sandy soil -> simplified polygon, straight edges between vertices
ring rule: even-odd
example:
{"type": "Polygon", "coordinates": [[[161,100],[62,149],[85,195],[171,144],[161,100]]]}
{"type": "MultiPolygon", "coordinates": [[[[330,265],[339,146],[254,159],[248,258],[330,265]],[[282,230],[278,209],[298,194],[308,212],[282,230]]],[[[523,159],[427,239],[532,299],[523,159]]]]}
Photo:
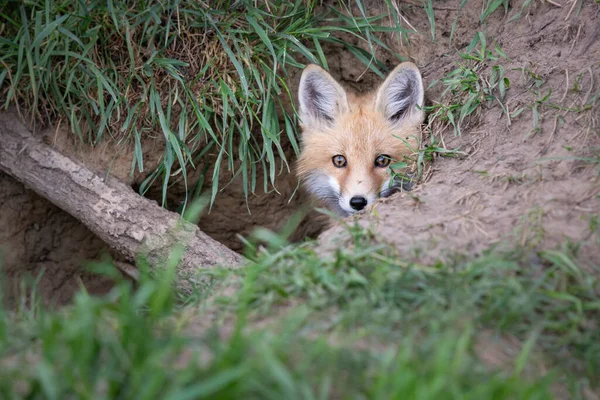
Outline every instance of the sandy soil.
{"type": "MultiPolygon", "coordinates": [[[[511,83],[505,102],[510,112],[525,106],[523,113],[509,121],[498,106],[483,110],[470,120],[461,137],[455,137],[450,129],[443,132],[446,148],[457,148],[467,153],[466,158],[438,158],[429,179],[409,193],[400,194],[376,204],[377,213],[367,212],[357,218],[358,222],[390,241],[404,257],[428,261],[459,252],[473,254],[501,242],[539,248],[553,248],[566,240],[583,243],[579,256],[590,265],[600,265],[600,248],[594,230],[595,219],[600,211],[600,184],[598,163],[585,163],[576,157],[597,157],[600,150],[600,98],[591,110],[579,112],[572,111],[600,93],[600,17],[598,5],[586,1],[577,17],[568,7],[560,8],[537,1],[525,16],[511,23],[506,23],[520,8],[515,5],[506,18],[490,18],[486,37],[498,43],[510,60],[501,59],[496,62],[502,64],[511,83]],[[539,108],[541,130],[532,135],[533,105],[549,91],[553,92],[539,108]],[[537,89],[523,74],[524,68],[538,74],[544,83],[537,89]],[[576,79],[580,90],[573,90],[576,79]]],[[[455,51],[446,46],[456,11],[438,10],[436,14],[438,45],[427,44],[429,39],[417,37],[408,52],[422,69],[425,82],[433,82],[463,62],[455,51]]],[[[462,25],[461,21],[478,21],[480,8],[466,6],[456,27],[455,42],[459,51],[469,44],[475,33],[484,29],[477,23],[462,25]]],[[[340,246],[346,239],[340,226],[324,233],[320,239],[325,248],[340,246]]],[[[422,32],[427,32],[428,23],[408,11],[405,16],[422,32]]],[[[440,90],[435,87],[426,94],[431,104],[439,99],[440,90]]],[[[490,63],[480,74],[488,77],[494,63],[490,63]]]]}

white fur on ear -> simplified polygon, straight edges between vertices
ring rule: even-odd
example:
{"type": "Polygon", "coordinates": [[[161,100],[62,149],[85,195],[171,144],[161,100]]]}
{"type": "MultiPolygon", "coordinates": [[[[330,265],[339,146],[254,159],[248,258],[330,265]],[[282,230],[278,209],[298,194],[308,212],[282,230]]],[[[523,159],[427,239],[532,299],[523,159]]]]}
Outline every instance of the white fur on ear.
{"type": "Polygon", "coordinates": [[[422,109],[424,101],[424,90],[421,75],[417,66],[409,62],[404,62],[396,67],[390,74],[378,90],[375,102],[376,109],[380,110],[389,120],[395,123],[402,122],[408,120],[421,123],[424,117],[424,113],[422,109]]]}
{"type": "Polygon", "coordinates": [[[323,69],[315,65],[309,65],[304,70],[302,74],[299,86],[299,93],[300,115],[302,122],[307,126],[318,126],[324,124],[331,124],[338,114],[348,110],[348,103],[346,93],[342,86],[337,82],[323,69]]]}

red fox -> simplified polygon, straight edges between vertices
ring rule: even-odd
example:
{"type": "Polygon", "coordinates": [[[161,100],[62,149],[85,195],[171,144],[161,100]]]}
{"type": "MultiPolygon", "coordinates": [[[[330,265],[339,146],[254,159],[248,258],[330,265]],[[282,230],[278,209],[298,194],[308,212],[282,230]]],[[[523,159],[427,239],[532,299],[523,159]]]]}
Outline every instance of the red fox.
{"type": "Polygon", "coordinates": [[[420,125],[424,119],[423,105],[424,91],[420,71],[413,63],[405,62],[396,67],[375,92],[365,96],[356,97],[347,92],[323,69],[315,65],[308,65],[302,74],[299,86],[299,98],[302,135],[302,149],[297,168],[297,174],[306,189],[341,216],[347,216],[363,209],[374,202],[379,197],[386,197],[402,188],[404,180],[392,178],[388,168],[391,162],[401,161],[418,149],[420,138],[420,125]]]}

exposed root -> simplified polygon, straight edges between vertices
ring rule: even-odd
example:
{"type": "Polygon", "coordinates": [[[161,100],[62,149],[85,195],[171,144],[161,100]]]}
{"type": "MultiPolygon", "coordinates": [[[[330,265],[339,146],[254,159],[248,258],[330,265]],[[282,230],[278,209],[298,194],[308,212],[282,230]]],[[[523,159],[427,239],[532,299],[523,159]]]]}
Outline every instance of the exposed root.
{"type": "Polygon", "coordinates": [[[590,86],[583,101],[584,106],[586,104],[587,104],[589,98],[593,90],[594,86],[594,78],[592,69],[588,65],[587,71],[589,72],[590,76],[590,86]]]}
{"type": "Polygon", "coordinates": [[[571,14],[575,7],[575,6],[578,2],[578,0],[571,0],[572,5],[568,12],[566,18],[565,16],[565,20],[566,22],[569,18],[571,14]]]}
{"type": "Polygon", "coordinates": [[[480,199],[479,190],[475,190],[467,193],[455,200],[455,204],[457,204],[463,206],[468,206],[473,207],[480,199]]]}
{"type": "Polygon", "coordinates": [[[565,89],[564,93],[560,101],[560,103],[563,103],[567,95],[569,87],[569,78],[568,69],[565,69],[565,74],[566,78],[565,89]]]}
{"type": "Polygon", "coordinates": [[[118,261],[114,261],[115,266],[123,273],[135,281],[139,281],[139,272],[137,268],[133,265],[128,263],[118,261]]]}
{"type": "Polygon", "coordinates": [[[572,52],[574,47],[578,41],[579,38],[581,33],[582,28],[584,25],[585,24],[580,24],[578,27],[577,33],[575,38],[572,43],[569,53],[570,55],[572,52]]]}
{"type": "Polygon", "coordinates": [[[543,0],[550,4],[560,8],[562,8],[562,5],[551,0],[543,0]]]}

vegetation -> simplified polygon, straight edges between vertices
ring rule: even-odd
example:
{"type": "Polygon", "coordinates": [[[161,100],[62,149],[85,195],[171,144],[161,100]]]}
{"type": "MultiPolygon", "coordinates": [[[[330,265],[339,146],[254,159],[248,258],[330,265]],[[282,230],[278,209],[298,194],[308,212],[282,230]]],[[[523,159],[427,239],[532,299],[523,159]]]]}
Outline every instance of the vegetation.
{"type": "MultiPolygon", "coordinates": [[[[350,17],[344,12],[351,4],[335,8],[320,6],[318,0],[300,1],[273,0],[257,2],[249,0],[203,2],[187,0],[119,2],[111,1],[76,2],[51,0],[21,1],[1,0],[0,19],[5,21],[0,29],[0,102],[4,106],[16,104],[33,112],[35,118],[46,122],[59,120],[67,123],[80,140],[94,145],[109,136],[127,153],[133,145],[132,169],[145,170],[143,147],[147,136],[163,137],[165,146],[161,164],[140,187],[142,194],[156,181],[162,181],[163,205],[169,186],[179,180],[192,195],[198,196],[206,179],[211,181],[212,204],[223,180],[241,175],[246,196],[261,184],[266,192],[275,185],[276,176],[284,169],[290,170],[288,147],[298,154],[295,112],[285,104],[295,104],[288,83],[289,72],[310,62],[328,66],[322,48],[326,43],[347,50],[382,78],[386,67],[364,48],[388,48],[375,34],[385,31],[405,32],[401,26],[383,26],[381,17],[367,17],[362,3],[357,1],[362,17],[350,17]],[[197,168],[204,173],[197,182],[188,182],[189,168],[197,168]],[[354,37],[365,43],[363,47],[350,43],[354,37]]],[[[398,16],[390,16],[398,25],[398,16]]]]}
{"type": "MultiPolygon", "coordinates": [[[[488,47],[486,36],[484,32],[478,32],[474,37],[464,53],[459,54],[465,63],[460,65],[441,79],[444,89],[439,102],[425,109],[430,112],[428,131],[441,133],[450,125],[453,129],[454,135],[461,135],[461,127],[467,123],[472,116],[477,115],[483,106],[492,106],[499,105],[508,117],[508,113],[503,103],[507,90],[510,86],[510,81],[506,78],[503,66],[499,64],[494,65],[487,76],[481,72],[486,68],[488,63],[497,61],[500,57],[508,58],[497,44],[493,49],[488,47]]],[[[439,81],[433,81],[430,86],[431,87],[439,83],[439,81]]]]}
{"type": "Polygon", "coordinates": [[[480,257],[443,264],[419,265],[404,260],[366,231],[349,225],[351,244],[326,257],[317,253],[314,244],[282,246],[281,238],[265,245],[250,268],[240,271],[219,270],[201,276],[207,286],[190,298],[176,300],[168,279],[151,280],[143,274],[136,291],[129,282],[123,282],[101,299],[80,292],[73,305],[59,311],[48,311],[33,297],[15,312],[0,311],[0,392],[3,398],[157,398],[180,399],[217,398],[369,398],[542,399],[551,398],[550,385],[560,385],[578,399],[599,374],[600,332],[595,326],[600,308],[597,279],[591,277],[577,264],[573,248],[536,254],[526,246],[507,252],[492,249],[480,257]]]}
{"type": "MultiPolygon", "coordinates": [[[[550,399],[557,392],[579,400],[598,387],[600,372],[600,285],[596,266],[585,265],[579,258],[581,248],[598,244],[598,215],[590,216],[589,235],[582,243],[565,242],[553,249],[538,249],[543,236],[542,209],[537,207],[524,217],[514,243],[502,243],[478,255],[451,254],[446,260],[421,264],[395,252],[385,241],[357,225],[346,224],[349,241],[331,254],[323,254],[315,243],[290,244],[285,240],[296,222],[289,223],[282,236],[261,228],[247,243],[246,255],[253,263],[243,270],[216,269],[196,276],[196,292],[183,298],[171,288],[174,264],[153,279],[143,269],[136,284],[125,280],[109,262],[91,266],[120,281],[107,296],[92,297],[82,288],[71,305],[58,310],[43,305],[36,293],[36,279],[12,307],[0,307],[0,398],[5,399],[113,399],[287,398],[292,399],[550,399]]],[[[0,3],[0,17],[7,22],[0,29],[0,91],[4,105],[17,104],[39,114],[35,118],[67,120],[81,140],[94,144],[107,137],[134,147],[133,168],[144,169],[143,143],[147,135],[162,134],[166,145],[161,165],[141,187],[143,192],[156,180],[162,180],[163,198],[172,183],[183,180],[193,197],[201,193],[205,181],[188,182],[189,168],[204,170],[214,202],[220,178],[242,175],[246,196],[261,183],[267,191],[290,161],[284,143],[297,150],[294,114],[282,114],[292,95],[285,80],[290,72],[308,62],[326,63],[323,44],[344,47],[380,75],[386,68],[351,40],[358,37],[364,48],[385,47],[375,33],[390,30],[388,21],[405,41],[401,14],[386,0],[390,20],[368,17],[363,2],[339,2],[340,8],[317,14],[318,1],[214,1],[209,9],[204,3],[189,1],[86,2],[33,1],[0,3]],[[338,11],[356,6],[355,18],[338,11]]],[[[600,95],[592,90],[568,110],[545,97],[542,78],[526,67],[522,71],[535,99],[510,113],[503,101],[510,84],[500,62],[506,55],[480,32],[461,56],[463,62],[437,83],[443,86],[441,101],[428,108],[431,138],[415,150],[418,179],[434,155],[457,156],[462,152],[446,149],[441,132],[447,129],[460,136],[473,116],[487,107],[500,106],[509,122],[531,108],[534,134],[545,110],[574,111],[590,119],[600,95]]],[[[508,0],[484,0],[481,21],[508,7],[508,0]]],[[[598,148],[572,159],[599,168],[598,148]]],[[[434,2],[430,0],[422,3],[436,41],[434,2]]],[[[401,161],[390,166],[400,179],[409,162],[401,161]]],[[[528,179],[526,175],[506,178],[514,184],[528,179]]],[[[577,77],[566,90],[581,91],[577,77]]]]}

